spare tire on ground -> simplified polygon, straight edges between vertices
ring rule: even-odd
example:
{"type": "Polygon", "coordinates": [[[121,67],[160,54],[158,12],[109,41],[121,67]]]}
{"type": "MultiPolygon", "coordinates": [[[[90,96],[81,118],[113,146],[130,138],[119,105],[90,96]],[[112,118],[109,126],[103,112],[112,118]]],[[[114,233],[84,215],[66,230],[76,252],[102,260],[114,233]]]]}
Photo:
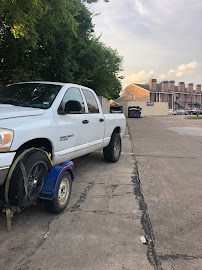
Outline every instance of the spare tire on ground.
{"type": "Polygon", "coordinates": [[[26,207],[32,204],[37,198],[43,187],[44,182],[49,172],[52,167],[51,161],[46,151],[40,149],[32,148],[25,151],[18,156],[14,162],[10,170],[6,181],[5,190],[5,199],[8,204],[17,206],[22,207],[26,207]]]}

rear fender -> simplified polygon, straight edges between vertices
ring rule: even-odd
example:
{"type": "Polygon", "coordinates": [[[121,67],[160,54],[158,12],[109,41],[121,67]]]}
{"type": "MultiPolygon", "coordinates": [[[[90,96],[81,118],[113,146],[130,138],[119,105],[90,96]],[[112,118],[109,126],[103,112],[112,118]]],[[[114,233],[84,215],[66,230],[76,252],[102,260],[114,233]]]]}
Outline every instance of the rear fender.
{"type": "Polygon", "coordinates": [[[72,178],[73,181],[74,179],[74,163],[71,161],[67,161],[69,162],[66,162],[62,165],[58,165],[53,167],[50,171],[48,175],[45,180],[43,188],[40,194],[39,198],[42,199],[52,200],[56,195],[57,189],[57,185],[59,181],[60,177],[64,171],[68,171],[70,174],[72,178]]]}

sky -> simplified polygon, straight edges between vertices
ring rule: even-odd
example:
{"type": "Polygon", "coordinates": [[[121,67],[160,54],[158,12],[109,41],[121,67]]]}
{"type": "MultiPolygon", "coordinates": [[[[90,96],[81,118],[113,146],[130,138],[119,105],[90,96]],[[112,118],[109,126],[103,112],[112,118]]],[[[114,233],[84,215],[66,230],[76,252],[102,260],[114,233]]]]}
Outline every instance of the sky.
{"type": "Polygon", "coordinates": [[[123,67],[123,71],[119,74],[124,77],[122,84],[123,88],[132,83],[147,83],[151,78],[155,78],[160,82],[163,80],[175,80],[176,83],[183,81],[187,84],[191,82],[195,84],[202,83],[202,22],[201,18],[202,10],[202,0],[111,0],[107,3],[101,0],[96,3],[86,5],[92,13],[96,36],[101,36],[100,40],[117,51],[124,58],[123,67]]]}

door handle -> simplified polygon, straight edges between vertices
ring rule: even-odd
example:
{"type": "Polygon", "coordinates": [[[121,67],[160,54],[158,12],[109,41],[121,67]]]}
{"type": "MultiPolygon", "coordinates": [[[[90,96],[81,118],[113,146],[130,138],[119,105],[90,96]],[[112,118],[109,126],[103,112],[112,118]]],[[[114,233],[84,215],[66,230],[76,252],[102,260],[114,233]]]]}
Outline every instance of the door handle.
{"type": "Polygon", "coordinates": [[[104,122],[104,119],[99,119],[100,122],[104,122]]]}
{"type": "Polygon", "coordinates": [[[87,120],[83,120],[82,123],[85,124],[89,123],[89,121],[87,120]]]}

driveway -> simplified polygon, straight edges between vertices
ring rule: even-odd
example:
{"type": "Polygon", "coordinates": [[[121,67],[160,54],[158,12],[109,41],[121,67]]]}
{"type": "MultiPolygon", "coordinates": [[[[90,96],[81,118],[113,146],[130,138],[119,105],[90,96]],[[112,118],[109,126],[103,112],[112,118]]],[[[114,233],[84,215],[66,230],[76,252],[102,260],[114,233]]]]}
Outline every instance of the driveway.
{"type": "Polygon", "coordinates": [[[169,116],[165,117],[150,117],[138,119],[128,119],[129,128],[134,147],[134,151],[137,164],[137,172],[141,186],[146,208],[148,212],[148,218],[151,225],[150,229],[155,243],[155,249],[158,261],[161,265],[162,269],[167,270],[173,269],[178,270],[197,270],[202,269],[202,169],[202,120],[190,120],[184,119],[184,116],[169,116]]]}

